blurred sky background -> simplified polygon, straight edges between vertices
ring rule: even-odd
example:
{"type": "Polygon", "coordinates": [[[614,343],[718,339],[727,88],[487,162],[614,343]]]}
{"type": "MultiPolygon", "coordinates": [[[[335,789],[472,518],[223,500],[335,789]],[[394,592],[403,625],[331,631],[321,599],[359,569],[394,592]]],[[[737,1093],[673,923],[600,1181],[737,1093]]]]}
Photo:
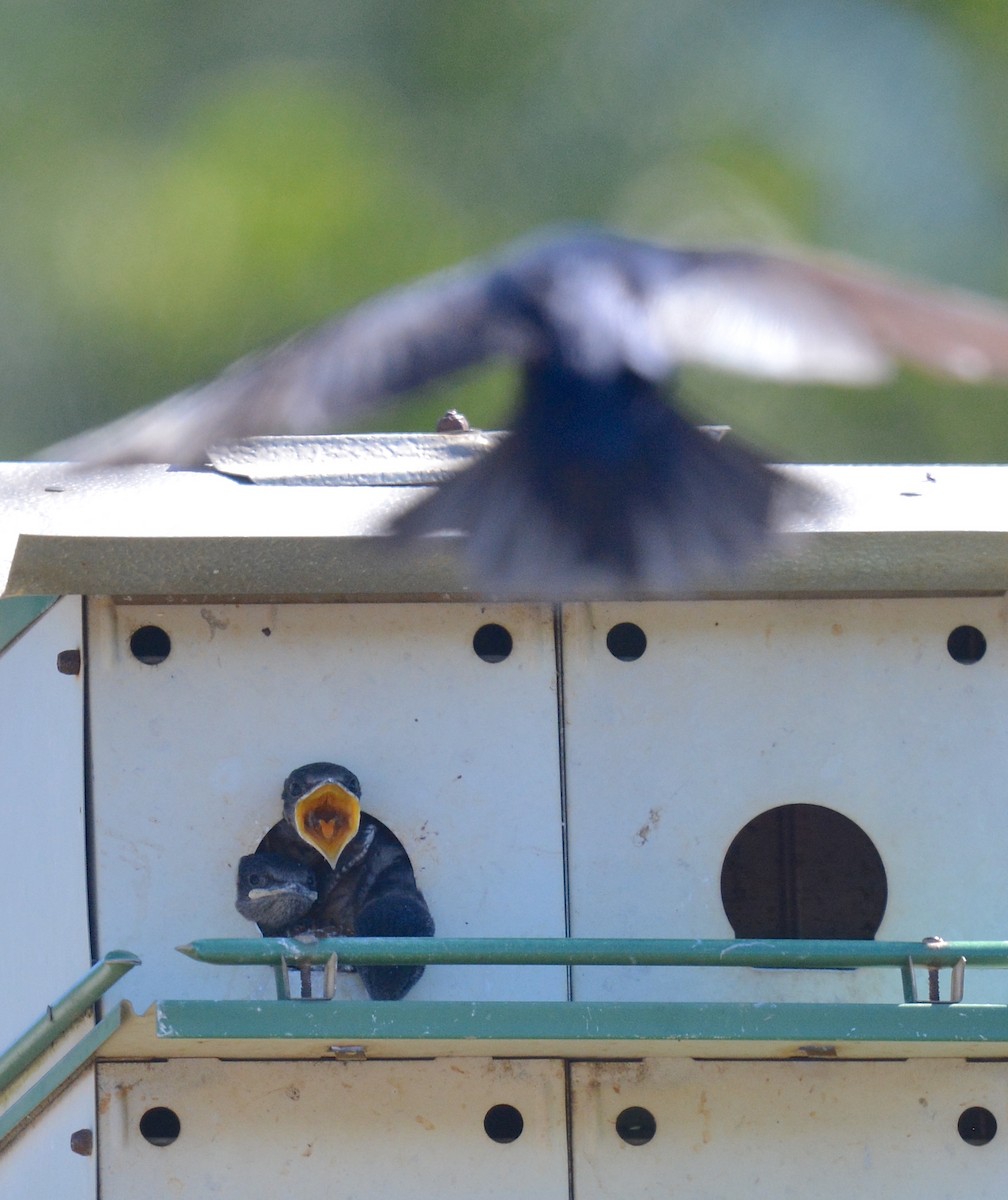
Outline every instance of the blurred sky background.
{"type": "MultiPolygon", "coordinates": [[[[1,457],[11,458],[212,375],[231,360],[399,281],[485,250],[544,223],[590,219],[638,235],[685,242],[809,243],[877,260],[900,270],[1008,297],[1008,4],[995,0],[503,0],[487,6],[467,0],[129,0],[0,0],[0,265],[1,457]]],[[[968,389],[905,374],[883,392],[784,388],[691,371],[681,386],[696,415],[732,426],[785,461],[1008,461],[1008,387],[968,389]]],[[[512,379],[499,369],[429,393],[390,412],[385,428],[425,428],[451,402],[486,428],[506,423],[512,379]]]]}

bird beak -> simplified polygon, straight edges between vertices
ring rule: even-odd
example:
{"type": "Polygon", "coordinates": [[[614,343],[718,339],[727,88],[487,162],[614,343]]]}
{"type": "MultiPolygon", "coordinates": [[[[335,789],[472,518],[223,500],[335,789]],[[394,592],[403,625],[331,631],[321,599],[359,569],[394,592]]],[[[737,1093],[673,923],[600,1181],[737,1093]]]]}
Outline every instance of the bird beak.
{"type": "Polygon", "coordinates": [[[331,867],[335,867],[339,856],[358,832],[360,821],[360,803],[357,797],[339,785],[331,782],[322,784],[297,801],[294,808],[295,826],[300,837],[323,855],[331,867]]]}
{"type": "Polygon", "coordinates": [[[247,894],[247,900],[256,901],[278,895],[293,895],[305,898],[313,902],[317,899],[317,892],[299,883],[285,883],[266,887],[250,889],[247,894]]]}

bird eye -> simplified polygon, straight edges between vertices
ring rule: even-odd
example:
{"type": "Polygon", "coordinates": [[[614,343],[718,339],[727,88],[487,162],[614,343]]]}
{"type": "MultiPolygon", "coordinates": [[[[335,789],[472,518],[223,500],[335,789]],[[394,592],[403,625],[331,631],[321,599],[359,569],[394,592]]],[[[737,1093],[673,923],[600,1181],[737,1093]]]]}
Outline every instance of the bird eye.
{"type": "Polygon", "coordinates": [[[264,877],[260,874],[252,874],[249,878],[250,887],[257,888],[264,886],[266,881],[264,877]]]}

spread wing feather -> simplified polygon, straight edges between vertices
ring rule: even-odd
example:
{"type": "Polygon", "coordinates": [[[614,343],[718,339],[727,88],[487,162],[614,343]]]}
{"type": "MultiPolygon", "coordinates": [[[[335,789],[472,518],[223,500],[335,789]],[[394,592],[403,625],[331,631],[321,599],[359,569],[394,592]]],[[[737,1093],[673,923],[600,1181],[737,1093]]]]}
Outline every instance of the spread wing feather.
{"type": "Polygon", "coordinates": [[[900,279],[856,263],[740,249],[685,250],[663,247],[593,230],[521,242],[494,259],[477,261],[386,293],[266,353],[242,359],[213,381],[44,450],[38,457],[105,462],[168,461],[183,465],[203,462],[206,449],[215,442],[261,434],[308,433],[337,428],[371,408],[459,369],[503,356],[526,364],[553,353],[572,370],[601,375],[627,370],[657,382],[686,362],[785,381],[867,385],[885,380],[901,359],[943,376],[961,379],[1008,378],[1008,305],[969,294],[900,279]]]}

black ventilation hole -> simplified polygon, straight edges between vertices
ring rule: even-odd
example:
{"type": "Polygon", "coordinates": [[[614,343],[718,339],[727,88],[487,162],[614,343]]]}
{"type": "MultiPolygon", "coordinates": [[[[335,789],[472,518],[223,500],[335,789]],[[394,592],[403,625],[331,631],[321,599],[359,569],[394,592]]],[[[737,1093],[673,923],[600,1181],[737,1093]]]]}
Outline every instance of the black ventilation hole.
{"type": "Polygon", "coordinates": [[[497,1143],[504,1144],[513,1142],[519,1138],[523,1131],[524,1123],[522,1115],[518,1109],[508,1104],[498,1104],[491,1107],[484,1116],[484,1129],[490,1139],[497,1143]]]}
{"type": "Polygon", "coordinates": [[[881,923],[887,903],[887,882],[883,861],[868,835],[849,818],[829,808],[807,804],[790,804],[766,811],[749,822],[734,838],[725,857],[721,874],[721,893],[725,912],[737,938],[772,938],[873,939],[881,923]]]}
{"type": "Polygon", "coordinates": [[[646,1144],[652,1140],[656,1132],[656,1121],[651,1112],[645,1108],[637,1106],[633,1106],[625,1109],[617,1116],[615,1125],[618,1136],[627,1144],[637,1146],[646,1144]]]}
{"type": "Polygon", "coordinates": [[[497,663],[503,661],[511,654],[513,647],[513,640],[509,631],[501,625],[494,623],[489,623],[480,627],[473,636],[473,648],[478,657],[482,660],[489,663],[497,663]]]}
{"type": "Polygon", "coordinates": [[[961,625],[952,630],[947,639],[947,647],[949,655],[958,663],[965,665],[975,664],[983,658],[987,648],[986,640],[982,632],[974,626],[968,625],[961,625]]]}
{"type": "Polygon", "coordinates": [[[172,1109],[159,1106],[147,1110],[141,1117],[139,1123],[140,1132],[147,1142],[155,1146],[162,1147],[170,1145],[178,1138],[180,1131],[180,1121],[178,1116],[172,1109]]]}
{"type": "Polygon", "coordinates": [[[972,1106],[963,1111],[959,1118],[957,1127],[959,1134],[963,1141],[972,1146],[983,1146],[992,1141],[997,1131],[997,1122],[992,1112],[983,1106],[972,1106]]]}
{"type": "Polygon", "coordinates": [[[167,632],[160,627],[153,625],[145,625],[136,630],[130,638],[130,651],[138,661],[148,665],[157,665],[161,663],[169,656],[171,649],[171,641],[167,632]]]}
{"type": "Polygon", "coordinates": [[[638,625],[628,622],[615,624],[609,631],[606,638],[606,644],[609,651],[618,660],[626,662],[635,661],[643,655],[646,649],[647,641],[645,633],[638,625]]]}

